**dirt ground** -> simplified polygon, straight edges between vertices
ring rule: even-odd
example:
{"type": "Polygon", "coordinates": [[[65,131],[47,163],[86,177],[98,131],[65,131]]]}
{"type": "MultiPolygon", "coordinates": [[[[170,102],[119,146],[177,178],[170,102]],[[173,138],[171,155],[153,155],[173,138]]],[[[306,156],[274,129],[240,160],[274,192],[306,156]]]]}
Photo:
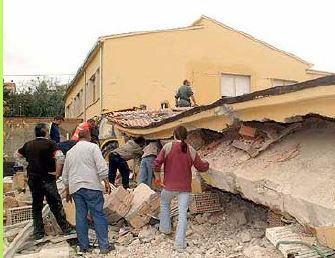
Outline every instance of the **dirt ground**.
{"type": "MultiPolygon", "coordinates": [[[[116,250],[110,253],[107,257],[195,257],[199,258],[203,257],[256,258],[278,258],[283,257],[265,237],[265,229],[270,226],[267,222],[268,216],[268,212],[265,208],[244,200],[239,197],[225,192],[222,196],[223,210],[212,214],[208,213],[189,216],[189,223],[187,233],[187,243],[189,245],[183,253],[173,250],[174,238],[174,234],[170,237],[158,232],[158,225],[144,227],[138,234],[129,233],[123,236],[119,237],[117,232],[110,231],[110,237],[116,241],[116,250]]],[[[98,257],[98,253],[86,254],[85,257],[98,257]]],[[[176,227],[176,219],[172,224],[176,227]]]]}

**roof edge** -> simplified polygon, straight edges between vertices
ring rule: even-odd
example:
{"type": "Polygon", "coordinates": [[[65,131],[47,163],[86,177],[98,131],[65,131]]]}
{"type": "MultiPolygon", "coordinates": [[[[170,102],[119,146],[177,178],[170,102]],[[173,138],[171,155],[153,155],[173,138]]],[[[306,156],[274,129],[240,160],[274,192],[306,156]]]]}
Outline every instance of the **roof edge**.
{"type": "Polygon", "coordinates": [[[204,15],[201,16],[201,17],[194,22],[193,21],[192,26],[196,26],[202,19],[205,19],[210,21],[222,27],[227,29],[238,33],[249,39],[250,39],[267,47],[286,55],[299,61],[300,62],[305,64],[309,66],[309,67],[313,67],[311,66],[315,65],[291,53],[280,49],[266,42],[256,38],[249,34],[242,31],[237,30],[229,26],[214,19],[204,15]]]}
{"type": "Polygon", "coordinates": [[[199,29],[203,29],[204,27],[205,26],[197,25],[191,26],[183,27],[168,29],[157,30],[147,31],[142,31],[125,33],[117,34],[113,34],[99,37],[99,40],[104,40],[118,38],[133,36],[149,34],[156,33],[166,32],[181,31],[194,30],[199,29]]]}
{"type": "Polygon", "coordinates": [[[154,33],[168,32],[179,31],[195,30],[204,28],[203,26],[199,26],[195,25],[196,26],[192,26],[176,28],[160,30],[147,31],[131,32],[127,33],[115,34],[104,36],[99,37],[97,41],[87,55],[84,61],[80,67],[78,69],[74,77],[70,83],[69,83],[65,94],[65,98],[69,93],[74,83],[77,82],[85,67],[94,56],[95,56],[96,52],[95,52],[102,43],[106,40],[110,39],[127,37],[134,36],[149,34],[154,33]]]}
{"type": "Polygon", "coordinates": [[[312,69],[306,69],[306,73],[314,74],[318,74],[326,76],[329,75],[335,75],[335,73],[333,72],[324,71],[312,69]]]}
{"type": "Polygon", "coordinates": [[[120,126],[126,129],[148,129],[158,127],[166,123],[169,123],[180,119],[189,116],[214,108],[227,104],[231,104],[249,101],[260,98],[265,97],[281,95],[290,93],[306,89],[324,86],[331,86],[335,85],[335,75],[330,75],[315,79],[302,82],[290,85],[284,86],[278,86],[262,90],[257,91],[247,94],[239,96],[233,97],[228,97],[222,98],[208,105],[203,106],[199,106],[183,112],[172,117],[156,122],[144,127],[136,127],[138,126],[130,127],[120,126]]]}
{"type": "Polygon", "coordinates": [[[66,98],[72,88],[74,83],[78,81],[80,76],[84,71],[84,69],[86,66],[97,53],[97,48],[98,50],[103,42],[102,41],[98,39],[87,55],[82,64],[78,69],[74,77],[68,85],[66,89],[65,96],[66,98]]]}

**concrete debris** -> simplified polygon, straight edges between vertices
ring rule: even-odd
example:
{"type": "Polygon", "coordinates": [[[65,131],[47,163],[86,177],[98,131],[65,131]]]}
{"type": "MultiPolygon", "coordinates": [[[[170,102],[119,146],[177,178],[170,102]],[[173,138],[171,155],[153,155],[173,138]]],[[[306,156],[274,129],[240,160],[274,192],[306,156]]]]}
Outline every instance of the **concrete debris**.
{"type": "Polygon", "coordinates": [[[130,210],[125,217],[128,222],[135,228],[139,228],[142,227],[148,223],[152,215],[158,212],[160,205],[160,195],[148,187],[146,184],[141,184],[136,187],[132,193],[133,197],[130,210]]]}
{"type": "Polygon", "coordinates": [[[269,241],[277,248],[278,248],[283,255],[288,258],[293,257],[309,257],[313,258],[322,257],[333,257],[335,254],[335,250],[332,250],[319,245],[317,245],[316,238],[312,236],[309,236],[303,233],[302,227],[295,225],[290,225],[290,226],[270,228],[266,229],[266,236],[269,241]]]}
{"type": "Polygon", "coordinates": [[[27,188],[27,173],[25,172],[16,172],[14,176],[13,177],[13,189],[18,190],[23,190],[27,188]]]}
{"type": "Polygon", "coordinates": [[[223,132],[221,139],[202,147],[199,151],[200,156],[204,157],[210,164],[210,169],[208,173],[201,173],[202,178],[211,186],[236,194],[240,194],[245,198],[264,205],[283,214],[289,214],[302,224],[314,227],[335,225],[335,203],[333,187],[335,183],[333,175],[335,146],[334,138],[335,128],[335,123],[321,118],[309,117],[296,124],[286,125],[269,122],[260,123],[249,122],[247,125],[258,129],[255,139],[244,139],[230,131],[223,132]],[[247,148],[235,148],[237,141],[248,143],[247,148]],[[254,150],[253,156],[250,150],[254,150]],[[267,130],[267,134],[262,132],[267,130]]]}
{"type": "MultiPolygon", "coordinates": [[[[275,248],[264,236],[266,227],[267,210],[264,208],[227,193],[221,193],[220,198],[224,204],[224,210],[214,213],[192,214],[189,215],[187,234],[186,238],[188,246],[182,254],[173,249],[177,218],[173,219],[172,236],[167,236],[159,232],[156,226],[146,226],[141,228],[137,235],[129,232],[124,236],[116,237],[116,250],[111,252],[108,257],[200,257],[246,257],[279,258],[283,256],[275,248]],[[240,223],[233,222],[235,214],[244,214],[244,219],[240,218],[240,223]]],[[[91,258],[95,257],[94,254],[86,256],[91,258]]]]}
{"type": "Polygon", "coordinates": [[[216,212],[222,210],[222,207],[220,201],[219,194],[215,192],[202,192],[204,193],[200,193],[192,194],[192,198],[190,206],[190,212],[194,214],[199,213],[212,212],[216,212]]]}
{"type": "Polygon", "coordinates": [[[68,243],[63,241],[64,242],[62,242],[58,244],[54,244],[54,243],[49,245],[43,246],[43,248],[37,252],[32,253],[28,254],[22,254],[16,255],[13,257],[18,258],[46,258],[44,257],[53,258],[69,258],[70,256],[71,249],[68,243]]]}
{"type": "Polygon", "coordinates": [[[107,214],[114,212],[118,214],[119,216],[124,217],[126,216],[130,209],[132,204],[133,195],[132,195],[126,190],[121,186],[118,187],[118,188],[109,195],[106,195],[105,201],[104,208],[107,214]]]}
{"type": "Polygon", "coordinates": [[[330,226],[328,227],[318,227],[314,230],[316,230],[316,235],[317,239],[319,242],[321,244],[335,250],[335,228],[334,226],[330,226]]]}
{"type": "Polygon", "coordinates": [[[255,128],[248,126],[242,124],[239,130],[239,134],[242,136],[251,137],[249,138],[254,138],[256,134],[256,128],[255,128]]]}

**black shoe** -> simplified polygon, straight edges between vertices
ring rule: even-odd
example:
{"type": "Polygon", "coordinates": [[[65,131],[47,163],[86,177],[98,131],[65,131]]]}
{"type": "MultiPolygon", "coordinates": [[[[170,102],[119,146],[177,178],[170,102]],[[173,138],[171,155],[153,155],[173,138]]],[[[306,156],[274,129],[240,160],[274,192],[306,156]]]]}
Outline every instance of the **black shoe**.
{"type": "Polygon", "coordinates": [[[35,241],[43,239],[45,235],[44,233],[37,233],[33,235],[34,240],[37,240],[35,241]]]}
{"type": "Polygon", "coordinates": [[[115,248],[114,244],[110,244],[108,248],[109,249],[100,250],[100,254],[107,254],[112,251],[116,249],[115,248]]]}
{"type": "Polygon", "coordinates": [[[81,249],[83,248],[77,248],[80,250],[77,250],[77,255],[81,255],[80,256],[86,253],[92,253],[93,252],[93,248],[89,247],[90,248],[81,249]]]}

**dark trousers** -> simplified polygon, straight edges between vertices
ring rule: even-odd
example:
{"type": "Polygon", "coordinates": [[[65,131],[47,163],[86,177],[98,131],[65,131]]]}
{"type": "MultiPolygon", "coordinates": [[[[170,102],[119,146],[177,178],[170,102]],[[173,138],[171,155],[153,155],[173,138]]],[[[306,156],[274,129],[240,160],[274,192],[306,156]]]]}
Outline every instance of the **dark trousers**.
{"type": "Polygon", "coordinates": [[[129,167],[127,163],[120,155],[113,153],[111,153],[109,157],[109,182],[113,184],[115,184],[115,180],[117,171],[118,169],[120,173],[122,178],[122,184],[125,189],[129,188],[129,177],[130,171],[129,167]]]}
{"type": "Polygon", "coordinates": [[[29,178],[28,183],[32,196],[33,201],[32,206],[33,217],[34,235],[45,235],[42,213],[44,196],[49,206],[51,211],[54,215],[60,228],[65,232],[69,229],[69,225],[66,220],[65,213],[63,207],[61,198],[58,192],[57,186],[55,180],[45,180],[38,178],[29,178]]]}

